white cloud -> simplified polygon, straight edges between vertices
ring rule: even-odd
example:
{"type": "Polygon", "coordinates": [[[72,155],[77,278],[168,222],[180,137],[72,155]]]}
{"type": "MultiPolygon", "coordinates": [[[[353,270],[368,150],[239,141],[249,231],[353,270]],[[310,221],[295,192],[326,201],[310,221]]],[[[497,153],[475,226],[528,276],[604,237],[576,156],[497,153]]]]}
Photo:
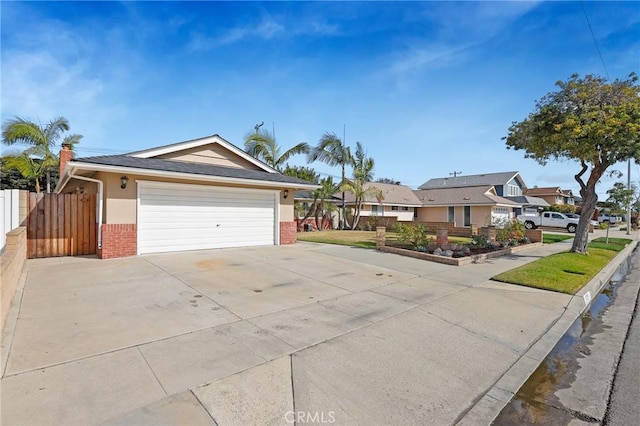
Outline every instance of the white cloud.
{"type": "Polygon", "coordinates": [[[387,63],[389,64],[384,73],[396,78],[404,80],[409,74],[431,68],[438,68],[457,63],[466,59],[470,50],[493,37],[513,22],[537,6],[538,2],[482,2],[466,3],[462,5],[451,2],[442,3],[430,2],[425,5],[422,17],[426,26],[431,29],[429,38],[418,38],[407,41],[405,46],[390,54],[387,63]]]}

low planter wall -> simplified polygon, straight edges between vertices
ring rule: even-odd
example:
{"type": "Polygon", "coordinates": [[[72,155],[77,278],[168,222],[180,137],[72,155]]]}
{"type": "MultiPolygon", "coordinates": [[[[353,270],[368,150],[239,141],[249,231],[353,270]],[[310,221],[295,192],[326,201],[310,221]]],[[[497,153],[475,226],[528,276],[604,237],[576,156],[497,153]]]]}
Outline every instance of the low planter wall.
{"type": "Polygon", "coordinates": [[[401,255],[434,262],[456,266],[463,266],[475,263],[479,263],[485,260],[519,252],[533,248],[543,246],[543,243],[539,242],[532,243],[523,245],[476,255],[466,256],[468,257],[455,258],[431,254],[427,253],[404,249],[386,246],[379,246],[378,250],[385,252],[401,255]]]}
{"type": "Polygon", "coordinates": [[[0,257],[0,274],[2,278],[0,282],[1,309],[0,314],[0,330],[4,327],[5,321],[27,257],[27,236],[26,227],[19,227],[6,234],[6,243],[5,248],[0,257]]]}
{"type": "Polygon", "coordinates": [[[429,230],[434,233],[439,229],[447,229],[449,236],[468,237],[478,233],[478,228],[475,224],[468,227],[456,227],[453,222],[438,222],[416,221],[410,222],[402,222],[403,224],[412,225],[421,225],[429,230]]]}

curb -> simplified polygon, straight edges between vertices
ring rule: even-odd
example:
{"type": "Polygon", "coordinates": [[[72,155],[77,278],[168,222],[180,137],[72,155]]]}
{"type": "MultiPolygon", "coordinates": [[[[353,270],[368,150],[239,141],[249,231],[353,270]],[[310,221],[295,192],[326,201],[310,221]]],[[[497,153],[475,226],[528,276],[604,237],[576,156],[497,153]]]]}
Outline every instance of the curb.
{"type": "Polygon", "coordinates": [[[491,424],[531,375],[538,367],[579,316],[587,310],[593,300],[606,285],[620,265],[629,257],[640,242],[635,240],[626,247],[576,294],[572,296],[563,313],[548,327],[547,331],[536,340],[529,347],[503,375],[481,396],[476,400],[470,408],[455,424],[474,426],[480,424],[491,424]]]}

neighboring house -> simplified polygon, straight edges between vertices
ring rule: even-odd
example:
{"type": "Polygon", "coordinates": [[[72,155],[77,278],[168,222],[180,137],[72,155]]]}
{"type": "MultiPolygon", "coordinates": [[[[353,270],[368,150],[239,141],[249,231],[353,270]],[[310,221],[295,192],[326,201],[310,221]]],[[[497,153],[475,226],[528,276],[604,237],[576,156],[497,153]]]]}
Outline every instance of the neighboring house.
{"type": "Polygon", "coordinates": [[[499,223],[515,217],[515,209],[523,207],[522,205],[498,195],[494,185],[480,185],[478,186],[444,187],[429,189],[422,189],[413,191],[421,203],[421,207],[417,209],[416,220],[430,222],[452,222],[459,227],[476,226],[480,227],[499,223]]]}
{"type": "MultiPolygon", "coordinates": [[[[379,200],[376,196],[367,196],[361,204],[361,217],[375,216],[394,217],[399,221],[414,221],[415,209],[422,205],[412,190],[408,186],[373,182],[368,182],[363,185],[365,189],[373,187],[381,191],[382,196],[379,200]]],[[[345,204],[347,208],[353,208],[355,204],[355,198],[353,194],[349,192],[345,192],[345,204]]]]}
{"type": "Polygon", "coordinates": [[[562,205],[575,205],[575,200],[573,194],[571,190],[563,190],[559,187],[539,187],[535,188],[525,189],[525,195],[532,196],[543,199],[551,205],[555,204],[562,205]]]}
{"type": "Polygon", "coordinates": [[[496,195],[502,197],[519,196],[523,195],[527,187],[519,172],[513,171],[505,172],[491,173],[472,175],[460,175],[453,177],[437,178],[431,179],[419,186],[420,190],[444,188],[476,187],[479,186],[490,186],[494,187],[496,195]]]}
{"type": "Polygon", "coordinates": [[[98,255],[103,258],[119,257],[141,254],[230,247],[288,244],[296,242],[296,223],[294,219],[293,193],[299,189],[314,190],[317,186],[296,178],[283,175],[217,135],[125,154],[72,159],[71,151],[64,146],[60,156],[60,177],[56,193],[97,193],[98,255]]]}
{"type": "MultiPolygon", "coordinates": [[[[306,215],[312,207],[315,201],[313,194],[313,191],[307,190],[295,191],[294,198],[294,211],[296,212],[295,217],[298,222],[306,215]]],[[[308,229],[316,229],[315,214],[312,213],[302,225],[302,223],[298,223],[298,230],[303,229],[303,225],[311,227],[308,229]]],[[[336,228],[339,223],[339,212],[337,208],[335,212],[331,214],[330,225],[332,228],[336,228]]],[[[325,204],[332,204],[339,208],[341,202],[341,198],[332,195],[331,198],[323,200],[325,204]]],[[[319,216],[323,216],[323,211],[319,216]]]]}

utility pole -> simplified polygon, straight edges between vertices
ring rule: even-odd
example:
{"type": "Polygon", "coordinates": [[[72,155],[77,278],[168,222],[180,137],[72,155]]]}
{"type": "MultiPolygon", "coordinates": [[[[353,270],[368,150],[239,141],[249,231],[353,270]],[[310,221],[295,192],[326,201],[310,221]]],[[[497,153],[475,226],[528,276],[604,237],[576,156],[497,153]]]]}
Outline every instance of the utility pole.
{"type": "Polygon", "coordinates": [[[626,224],[627,222],[626,231],[626,235],[630,235],[631,222],[631,201],[632,197],[631,192],[631,175],[630,177],[631,169],[631,160],[629,157],[628,162],[627,185],[628,194],[629,196],[627,202],[627,211],[626,224]]]}
{"type": "Polygon", "coordinates": [[[460,171],[456,171],[449,173],[449,174],[455,178],[459,175],[461,175],[462,172],[460,171]]]}

